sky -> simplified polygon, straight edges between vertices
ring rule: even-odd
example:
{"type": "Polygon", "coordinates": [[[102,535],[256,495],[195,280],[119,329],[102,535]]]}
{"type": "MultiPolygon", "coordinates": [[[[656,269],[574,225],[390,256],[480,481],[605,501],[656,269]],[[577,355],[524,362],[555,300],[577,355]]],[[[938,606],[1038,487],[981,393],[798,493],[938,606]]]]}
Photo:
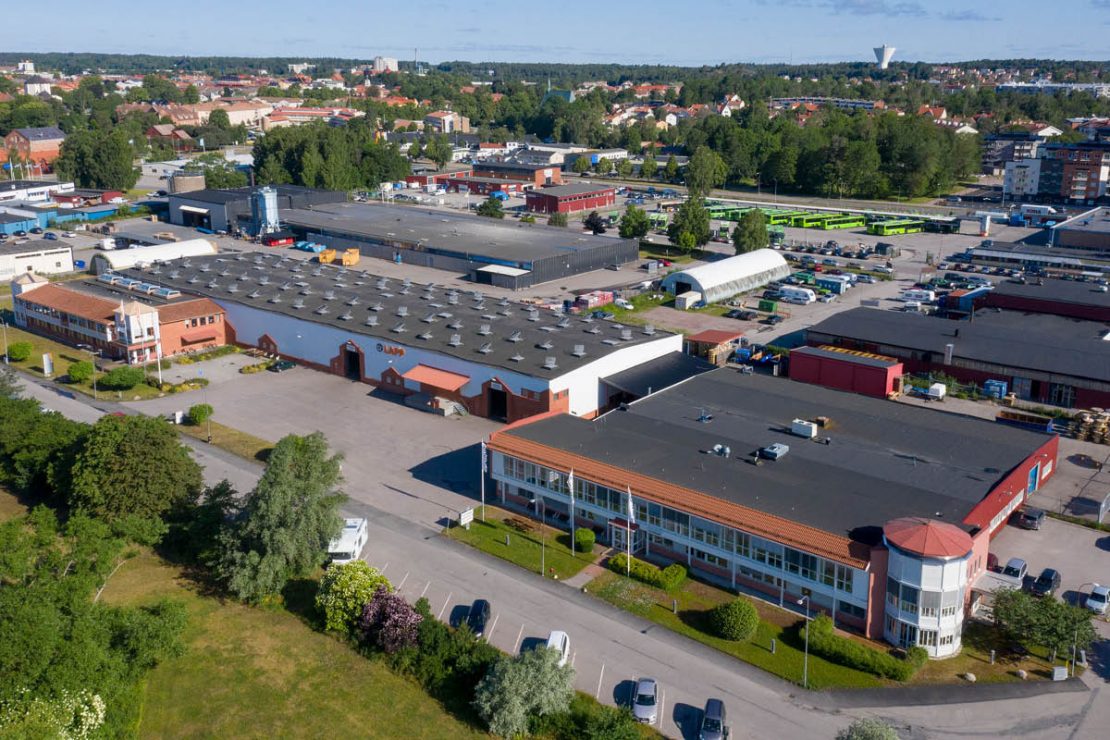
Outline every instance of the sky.
{"type": "Polygon", "coordinates": [[[43,24],[44,5],[12,1],[1,15],[8,29],[33,28],[36,32],[3,34],[5,48],[15,52],[78,51],[204,56],[328,56],[363,59],[379,55],[437,63],[448,60],[701,65],[728,63],[780,63],[873,61],[872,48],[886,43],[897,48],[895,60],[937,62],[996,58],[1110,59],[1110,0],[1066,0],[1048,5],[1040,0],[747,0],[560,0],[551,3],[528,0],[192,0],[181,3],[153,3],[136,0],[53,0],[47,5],[54,22],[43,24]]]}

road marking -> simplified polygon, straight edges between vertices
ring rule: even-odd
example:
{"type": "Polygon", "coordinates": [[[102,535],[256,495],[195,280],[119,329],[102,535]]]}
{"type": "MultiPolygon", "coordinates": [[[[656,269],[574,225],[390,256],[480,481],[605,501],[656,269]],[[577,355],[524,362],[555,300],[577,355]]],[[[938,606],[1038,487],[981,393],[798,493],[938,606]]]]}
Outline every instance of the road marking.
{"type": "Polygon", "coordinates": [[[397,586],[397,591],[401,591],[409,575],[409,572],[406,573],[400,582],[397,586]]]}
{"type": "Polygon", "coordinates": [[[569,662],[570,662],[571,667],[575,667],[574,666],[576,655],[576,650],[571,652],[573,653],[572,654],[569,662]]]}
{"type": "Polygon", "coordinates": [[[662,727],[665,717],[665,690],[661,692],[660,709],[657,719],[658,724],[662,727]]]}
{"type": "Polygon", "coordinates": [[[387,562],[380,570],[380,572],[384,574],[386,570],[387,570],[389,566],[389,562],[387,562]]]}
{"type": "Polygon", "coordinates": [[[447,607],[450,602],[454,592],[449,592],[448,596],[446,600],[437,617],[438,621],[442,621],[443,614],[447,607]]]}
{"type": "Polygon", "coordinates": [[[524,625],[522,624],[518,633],[518,637],[514,643],[513,653],[516,654],[519,650],[519,648],[523,633],[524,625]]]}
{"type": "Polygon", "coordinates": [[[425,595],[429,587],[431,582],[429,580],[425,586],[421,593],[419,598],[424,598],[425,595]]]}
{"type": "Polygon", "coordinates": [[[595,699],[600,701],[600,693],[602,686],[605,668],[604,662],[601,667],[601,672],[599,677],[597,690],[595,693],[595,699]]]}
{"type": "Polygon", "coordinates": [[[492,622],[490,626],[485,635],[486,641],[492,644],[492,635],[495,627],[496,627],[499,616],[499,613],[495,614],[492,622]]]}

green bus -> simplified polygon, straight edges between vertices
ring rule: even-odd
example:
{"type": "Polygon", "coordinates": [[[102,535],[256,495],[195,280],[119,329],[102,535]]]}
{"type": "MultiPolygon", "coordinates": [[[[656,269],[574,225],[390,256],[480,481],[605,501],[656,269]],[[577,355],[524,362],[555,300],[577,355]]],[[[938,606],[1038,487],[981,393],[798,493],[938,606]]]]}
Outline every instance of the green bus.
{"type": "Polygon", "coordinates": [[[903,234],[918,233],[924,231],[924,221],[919,219],[892,219],[892,220],[873,222],[867,228],[868,233],[874,235],[886,236],[903,234]]]}
{"type": "Polygon", "coordinates": [[[825,220],[821,227],[824,229],[848,229],[866,226],[866,219],[861,215],[849,215],[845,214],[831,217],[825,220]]]}
{"type": "Polygon", "coordinates": [[[960,219],[954,218],[935,217],[926,220],[924,226],[924,231],[932,233],[949,234],[958,233],[960,226],[960,219]]]}
{"type": "Polygon", "coordinates": [[[824,228],[824,222],[836,214],[818,213],[804,213],[800,215],[796,215],[791,218],[790,225],[797,228],[824,228]]]}
{"type": "Polygon", "coordinates": [[[770,225],[780,225],[789,226],[793,217],[805,212],[779,209],[762,209],[767,223],[770,225]]]}
{"type": "Polygon", "coordinates": [[[664,229],[668,226],[669,220],[668,214],[656,212],[651,212],[647,214],[651,227],[655,229],[664,229]]]}

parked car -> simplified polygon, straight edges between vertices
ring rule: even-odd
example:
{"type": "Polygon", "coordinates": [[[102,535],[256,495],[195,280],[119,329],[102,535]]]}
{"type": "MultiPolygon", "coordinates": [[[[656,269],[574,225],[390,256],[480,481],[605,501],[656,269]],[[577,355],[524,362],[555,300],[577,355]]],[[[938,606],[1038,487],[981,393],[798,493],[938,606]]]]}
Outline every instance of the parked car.
{"type": "Polygon", "coordinates": [[[27,232],[24,230],[17,230],[12,234],[16,237],[23,237],[27,236],[27,232]]]}
{"type": "Polygon", "coordinates": [[[730,733],[726,720],[726,709],[722,700],[712,698],[707,700],[702,716],[701,724],[699,730],[699,740],[726,740],[730,733]]]}
{"type": "Polygon", "coordinates": [[[558,663],[559,667],[567,664],[570,656],[570,646],[569,637],[566,632],[560,631],[552,631],[549,635],[546,644],[546,648],[555,650],[559,654],[558,663]]]}
{"type": "Polygon", "coordinates": [[[750,310],[738,309],[729,310],[725,315],[725,317],[739,320],[754,320],[758,315],[756,312],[750,310]]]}
{"type": "Polygon", "coordinates": [[[1023,585],[1028,569],[1027,563],[1022,558],[1012,558],[1007,561],[1000,574],[1002,578],[1012,583],[1015,587],[1020,589],[1023,585]]]}
{"type": "Polygon", "coordinates": [[[45,230],[40,227],[32,227],[34,228],[30,229],[30,233],[35,234],[43,234],[45,230]]]}
{"type": "Polygon", "coordinates": [[[633,304],[629,301],[623,298],[616,298],[613,302],[616,307],[626,310],[633,310],[634,308],[633,304]]]}
{"type": "Polygon", "coordinates": [[[63,232],[62,236],[66,238],[75,238],[76,235],[75,232],[70,231],[67,231],[63,232]]]}
{"type": "Polygon", "coordinates": [[[773,314],[764,319],[764,323],[773,326],[781,323],[784,319],[781,315],[773,314]]]}
{"type": "Polygon", "coordinates": [[[1091,592],[1087,597],[1085,603],[1087,609],[1097,614],[1104,615],[1106,614],[1110,605],[1110,587],[1094,584],[1091,592]]]}
{"type": "Polygon", "coordinates": [[[1033,583],[1030,588],[1030,592],[1035,596],[1055,596],[1056,592],[1060,587],[1061,583],[1061,577],[1058,571],[1050,568],[1045,568],[1033,583]]]}
{"type": "Polygon", "coordinates": [[[58,235],[52,232],[48,232],[43,235],[44,240],[58,240],[58,235]]]}
{"type": "Polygon", "coordinates": [[[638,722],[654,725],[658,718],[658,686],[656,680],[649,678],[640,678],[636,685],[632,709],[634,717],[638,722]]]}
{"type": "Polygon", "coordinates": [[[836,296],[830,293],[828,294],[824,294],[819,297],[817,301],[824,303],[831,303],[835,300],[836,296]]]}
{"type": "Polygon", "coordinates": [[[877,282],[875,278],[871,275],[867,274],[860,274],[857,278],[857,282],[863,283],[872,284],[877,282]]]}
{"type": "Polygon", "coordinates": [[[615,315],[613,313],[605,311],[600,310],[596,310],[591,313],[591,317],[595,319],[606,320],[614,319],[615,315]]]}
{"type": "Polygon", "coordinates": [[[280,373],[296,367],[296,363],[289,360],[278,360],[269,366],[268,370],[276,373],[280,373]]]}
{"type": "Polygon", "coordinates": [[[1039,530],[1046,516],[1046,512],[1037,508],[1029,507],[1024,507],[1017,512],[1014,519],[1014,524],[1021,528],[1029,530],[1039,530]]]}
{"type": "Polygon", "coordinates": [[[491,605],[486,599],[477,599],[472,605],[467,616],[466,623],[472,633],[477,637],[483,637],[491,615],[491,605]]]}

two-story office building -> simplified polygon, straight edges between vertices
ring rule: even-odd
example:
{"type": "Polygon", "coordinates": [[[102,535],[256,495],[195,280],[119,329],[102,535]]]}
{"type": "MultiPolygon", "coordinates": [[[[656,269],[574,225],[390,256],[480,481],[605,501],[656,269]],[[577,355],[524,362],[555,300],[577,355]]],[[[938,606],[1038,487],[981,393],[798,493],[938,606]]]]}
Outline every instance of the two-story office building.
{"type": "Polygon", "coordinates": [[[588,421],[565,415],[548,415],[508,427],[490,436],[490,471],[500,501],[562,526],[590,527],[609,545],[661,563],[679,562],[728,587],[759,593],[784,605],[808,594],[813,608],[831,614],[838,624],[901,646],[920,645],[936,658],[958,653],[963,619],[971,604],[974,581],[985,573],[990,538],[1055,471],[1057,437],[781,379],[722,367],[588,421]]]}

